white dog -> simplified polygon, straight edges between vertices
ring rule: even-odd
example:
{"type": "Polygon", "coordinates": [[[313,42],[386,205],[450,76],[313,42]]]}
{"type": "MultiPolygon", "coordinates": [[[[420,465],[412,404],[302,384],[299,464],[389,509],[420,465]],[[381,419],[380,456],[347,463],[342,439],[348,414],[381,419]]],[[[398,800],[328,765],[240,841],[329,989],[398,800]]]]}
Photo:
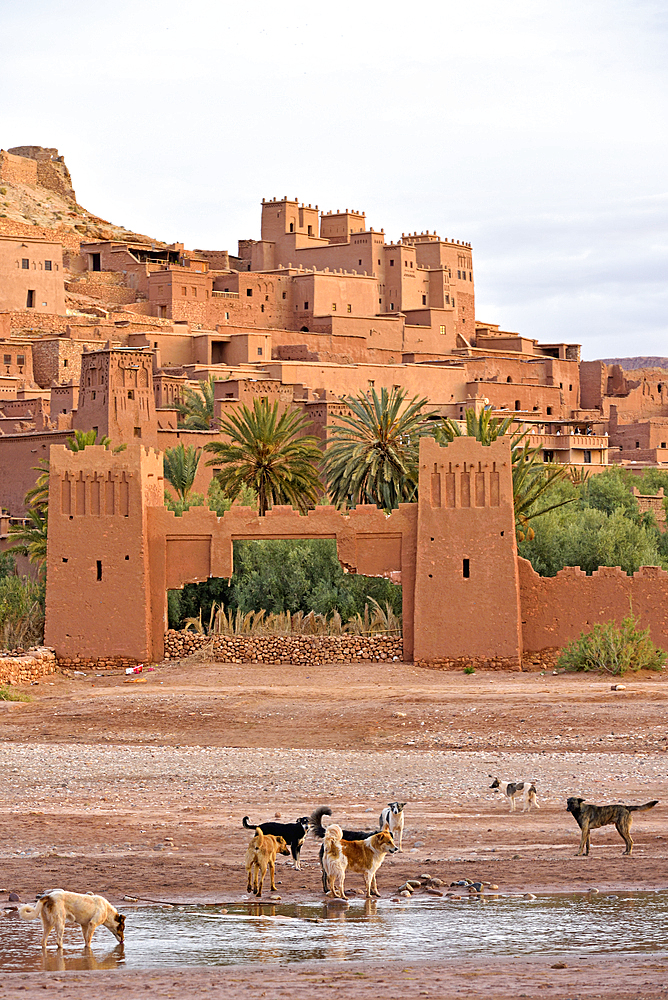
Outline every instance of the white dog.
{"type": "Polygon", "coordinates": [[[398,844],[399,851],[402,851],[402,841],[404,825],[404,808],[407,803],[401,802],[391,802],[381,813],[379,820],[379,828],[381,829],[387,824],[393,837],[398,844]]]}
{"type": "Polygon", "coordinates": [[[47,940],[52,930],[55,929],[58,949],[62,949],[65,923],[78,923],[81,927],[84,939],[85,947],[89,948],[93,933],[98,926],[103,925],[113,934],[121,944],[124,940],[124,932],[125,916],[121,914],[102,896],[91,894],[81,894],[58,889],[54,889],[40,896],[35,906],[26,904],[19,907],[19,915],[26,920],[31,920],[41,917],[43,927],[42,948],[46,949],[47,940]]]}

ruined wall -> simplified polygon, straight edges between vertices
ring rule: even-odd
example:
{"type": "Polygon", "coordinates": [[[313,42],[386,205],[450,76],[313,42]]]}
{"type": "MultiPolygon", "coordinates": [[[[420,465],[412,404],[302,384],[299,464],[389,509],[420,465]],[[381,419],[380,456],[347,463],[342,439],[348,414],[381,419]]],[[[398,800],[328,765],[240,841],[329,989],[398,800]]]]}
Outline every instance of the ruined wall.
{"type": "Polygon", "coordinates": [[[654,643],[668,650],[668,573],[657,567],[643,567],[631,577],[617,567],[601,567],[589,577],[578,567],[566,567],[554,577],[540,577],[528,561],[520,558],[518,562],[522,626],[522,641],[525,654],[555,647],[563,647],[597,624],[613,619],[619,622],[628,614],[631,607],[645,629],[649,625],[654,643]]]}
{"type": "Polygon", "coordinates": [[[36,184],[53,191],[67,198],[76,200],[69,171],[65,164],[64,157],[59,154],[57,148],[46,148],[38,146],[22,146],[9,148],[8,153],[16,157],[24,158],[29,162],[34,163],[36,168],[36,184]]]}
{"type": "Polygon", "coordinates": [[[37,183],[37,165],[36,161],[20,156],[14,155],[3,150],[0,150],[0,182],[5,182],[12,185],[20,184],[24,184],[31,187],[35,187],[37,183]]]}
{"type": "Polygon", "coordinates": [[[54,672],[58,668],[54,650],[44,647],[35,647],[28,650],[25,654],[17,655],[0,655],[0,684],[24,685],[37,681],[42,677],[54,672]]]}
{"type": "Polygon", "coordinates": [[[235,663],[255,663],[311,665],[332,663],[369,662],[391,662],[403,659],[403,645],[401,636],[382,635],[364,636],[347,635],[335,636],[325,635],[207,636],[187,631],[168,630],[165,637],[165,659],[178,659],[191,655],[200,649],[206,649],[206,655],[212,659],[235,663]]]}

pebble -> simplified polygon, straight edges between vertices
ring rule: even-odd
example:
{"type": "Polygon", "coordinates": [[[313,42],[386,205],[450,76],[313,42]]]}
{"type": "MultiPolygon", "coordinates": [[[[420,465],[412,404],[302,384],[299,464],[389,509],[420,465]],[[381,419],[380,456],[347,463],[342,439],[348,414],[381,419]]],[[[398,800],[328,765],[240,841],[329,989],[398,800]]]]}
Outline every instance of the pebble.
{"type": "Polygon", "coordinates": [[[399,895],[405,898],[409,898],[413,895],[412,894],[409,889],[408,891],[407,889],[405,890],[400,891],[399,895]]]}

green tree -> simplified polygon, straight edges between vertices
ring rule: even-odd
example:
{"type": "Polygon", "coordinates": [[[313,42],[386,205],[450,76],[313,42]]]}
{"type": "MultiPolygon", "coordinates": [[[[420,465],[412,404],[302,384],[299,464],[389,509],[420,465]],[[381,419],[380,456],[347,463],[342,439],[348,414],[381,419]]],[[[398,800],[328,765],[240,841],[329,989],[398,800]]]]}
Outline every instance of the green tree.
{"type": "Polygon", "coordinates": [[[165,450],[163,458],[164,466],[164,474],[166,479],[175,491],[177,499],[185,506],[193,486],[202,452],[202,449],[191,446],[185,447],[181,441],[177,446],[165,450]]]}
{"type": "Polygon", "coordinates": [[[259,514],[264,515],[269,507],[275,504],[290,504],[304,512],[316,504],[321,488],[316,465],[320,462],[322,455],[315,436],[302,436],[309,419],[296,411],[285,410],[279,415],[278,401],[271,404],[265,399],[255,399],[251,410],[245,405],[220,421],[220,430],[230,441],[215,441],[205,445],[205,450],[215,455],[206,465],[223,466],[215,477],[224,493],[232,499],[236,499],[242,489],[249,487],[257,493],[259,514]]]}
{"type": "Polygon", "coordinates": [[[432,411],[423,411],[428,399],[415,397],[407,402],[405,390],[396,388],[389,391],[382,387],[380,398],[374,389],[344,399],[351,413],[338,416],[327,443],[324,464],[330,496],[337,506],[371,503],[387,511],[397,508],[400,503],[413,501],[416,496],[418,480],[418,453],[420,437],[432,433],[431,420],[437,415],[432,411]]]}
{"type": "Polygon", "coordinates": [[[26,513],[25,523],[10,525],[9,534],[14,544],[5,551],[14,554],[26,555],[33,564],[43,571],[47,553],[48,515],[48,505],[35,505],[29,507],[26,513]]]}
{"type": "Polygon", "coordinates": [[[182,427],[195,430],[209,430],[214,420],[214,379],[212,375],[207,381],[199,380],[199,389],[185,388],[183,403],[176,403],[180,418],[179,422],[182,427]]]}

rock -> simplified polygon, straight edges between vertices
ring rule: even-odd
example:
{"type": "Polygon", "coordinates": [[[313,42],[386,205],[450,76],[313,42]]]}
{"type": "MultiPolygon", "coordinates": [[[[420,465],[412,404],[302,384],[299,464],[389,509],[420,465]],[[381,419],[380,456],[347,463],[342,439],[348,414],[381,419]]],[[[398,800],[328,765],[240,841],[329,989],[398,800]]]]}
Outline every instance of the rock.
{"type": "Polygon", "coordinates": [[[443,897],[444,893],[438,889],[430,887],[427,887],[425,891],[429,894],[434,896],[443,897]]]}
{"type": "Polygon", "coordinates": [[[403,890],[398,894],[402,897],[406,898],[410,898],[413,894],[408,890],[403,890]]]}
{"type": "Polygon", "coordinates": [[[495,891],[499,889],[498,885],[491,883],[489,883],[489,889],[495,891]]]}
{"type": "Polygon", "coordinates": [[[615,684],[611,685],[611,690],[616,691],[621,691],[626,690],[626,685],[622,684],[615,684]]]}
{"type": "Polygon", "coordinates": [[[408,882],[406,882],[401,885],[397,891],[400,892],[408,891],[411,895],[413,891],[412,885],[408,882]]]}
{"type": "Polygon", "coordinates": [[[8,898],[9,902],[20,902],[20,897],[18,893],[14,892],[10,892],[8,898]]]}
{"type": "Polygon", "coordinates": [[[430,887],[437,888],[445,884],[442,879],[436,878],[430,878],[426,884],[430,887]]]}
{"type": "Polygon", "coordinates": [[[422,883],[418,880],[414,879],[407,879],[406,882],[407,886],[413,889],[420,887],[422,883]]]}

